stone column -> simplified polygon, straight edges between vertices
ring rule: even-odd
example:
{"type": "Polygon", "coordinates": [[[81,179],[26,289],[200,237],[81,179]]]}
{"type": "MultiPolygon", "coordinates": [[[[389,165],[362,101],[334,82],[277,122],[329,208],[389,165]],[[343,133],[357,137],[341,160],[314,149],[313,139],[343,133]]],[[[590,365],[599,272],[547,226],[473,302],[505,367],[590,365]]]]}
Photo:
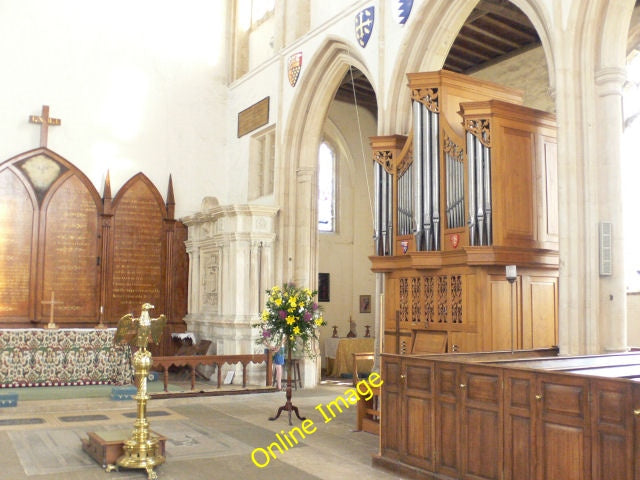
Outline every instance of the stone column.
{"type": "MultiPolygon", "coordinates": [[[[626,71],[622,68],[609,67],[598,70],[595,76],[597,99],[597,124],[596,128],[598,153],[597,157],[598,175],[598,222],[610,222],[612,227],[612,242],[611,249],[612,275],[604,275],[599,270],[599,327],[600,337],[599,342],[601,349],[607,352],[627,351],[626,293],[624,267],[623,216],[622,173],[622,156],[621,151],[623,127],[622,96],[622,88],[626,79],[626,71]]],[[[591,227],[598,229],[597,224],[591,227]]]]}

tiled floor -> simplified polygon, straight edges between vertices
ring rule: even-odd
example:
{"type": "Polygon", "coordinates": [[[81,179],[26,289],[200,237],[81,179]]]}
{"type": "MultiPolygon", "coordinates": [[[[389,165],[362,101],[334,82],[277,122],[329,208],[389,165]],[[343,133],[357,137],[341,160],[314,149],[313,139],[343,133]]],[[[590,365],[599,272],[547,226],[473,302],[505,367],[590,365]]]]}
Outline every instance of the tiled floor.
{"type": "MultiPolygon", "coordinates": [[[[285,401],[284,392],[210,397],[164,399],[150,400],[148,407],[148,418],[152,429],[168,438],[166,462],[155,469],[159,479],[174,480],[324,479],[331,480],[395,479],[402,478],[371,466],[371,456],[378,451],[379,437],[363,432],[355,432],[355,406],[338,412],[327,423],[317,407],[326,405],[344,393],[349,384],[332,384],[293,392],[293,402],[308,419],[305,438],[297,432],[299,443],[292,441],[286,412],[276,422],[268,420],[285,401]],[[292,444],[281,452],[273,446],[276,459],[264,455],[270,444],[279,440],[277,436],[292,444]]],[[[115,401],[92,398],[77,398],[68,400],[42,401],[19,401],[18,406],[0,409],[0,477],[14,480],[29,479],[75,480],[146,479],[145,470],[125,470],[107,473],[81,449],[81,439],[93,431],[133,428],[136,406],[134,401],[115,401]]],[[[301,422],[294,417],[293,426],[301,427],[301,422]]]]}

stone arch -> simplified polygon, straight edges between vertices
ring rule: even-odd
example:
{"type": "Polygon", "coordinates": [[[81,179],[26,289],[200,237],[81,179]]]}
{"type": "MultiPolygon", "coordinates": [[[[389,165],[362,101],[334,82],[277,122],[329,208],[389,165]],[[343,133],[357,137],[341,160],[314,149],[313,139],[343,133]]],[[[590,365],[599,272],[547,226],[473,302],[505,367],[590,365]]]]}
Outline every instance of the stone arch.
{"type": "MultiPolygon", "coordinates": [[[[411,23],[391,76],[389,91],[389,95],[385,97],[385,116],[380,116],[379,127],[379,135],[401,132],[407,132],[410,128],[410,103],[406,88],[406,73],[412,72],[437,70],[441,69],[448,52],[464,22],[478,2],[477,0],[429,0],[412,15],[425,21],[411,23]]],[[[553,91],[555,85],[554,58],[551,40],[552,36],[550,30],[551,21],[546,10],[535,0],[511,0],[531,21],[540,37],[549,68],[549,83],[553,91]]]]}
{"type": "Polygon", "coordinates": [[[281,242],[278,254],[281,258],[282,271],[279,276],[286,281],[292,281],[297,284],[315,286],[317,282],[317,237],[315,205],[317,158],[317,152],[328,110],[339,84],[350,66],[356,67],[371,81],[372,76],[362,59],[351,52],[348,44],[333,38],[328,38],[306,65],[306,74],[300,80],[288,121],[282,133],[282,178],[287,179],[280,188],[279,201],[282,206],[281,222],[279,227],[281,242]]]}

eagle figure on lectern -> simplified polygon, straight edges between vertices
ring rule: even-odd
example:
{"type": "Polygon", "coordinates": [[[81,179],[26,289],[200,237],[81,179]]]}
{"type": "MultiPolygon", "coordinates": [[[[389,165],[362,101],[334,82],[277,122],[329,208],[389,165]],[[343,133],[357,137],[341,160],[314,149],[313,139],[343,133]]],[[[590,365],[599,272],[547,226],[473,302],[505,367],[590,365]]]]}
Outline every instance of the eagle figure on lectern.
{"type": "Polygon", "coordinates": [[[161,314],[158,318],[150,319],[149,310],[156,308],[147,302],[142,305],[142,311],[139,318],[135,318],[130,313],[123,316],[118,322],[116,334],[114,340],[115,344],[121,344],[128,343],[132,346],[136,346],[139,348],[146,349],[149,341],[158,344],[162,335],[166,322],[166,316],[161,314]]]}

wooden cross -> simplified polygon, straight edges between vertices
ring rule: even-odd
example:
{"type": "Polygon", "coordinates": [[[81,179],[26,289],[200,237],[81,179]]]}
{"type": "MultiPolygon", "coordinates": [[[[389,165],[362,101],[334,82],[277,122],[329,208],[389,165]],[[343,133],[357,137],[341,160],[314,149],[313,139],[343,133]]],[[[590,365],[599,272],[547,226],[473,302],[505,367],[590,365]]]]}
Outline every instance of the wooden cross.
{"type": "Polygon", "coordinates": [[[56,304],[60,304],[64,303],[60,301],[55,301],[55,295],[54,291],[51,291],[51,300],[49,301],[41,301],[42,304],[48,304],[51,306],[50,311],[50,317],[48,325],[45,327],[48,329],[56,329],[57,327],[55,323],[54,322],[54,307],[56,304]]]}
{"type": "Polygon", "coordinates": [[[49,106],[43,104],[41,116],[31,115],[29,118],[29,122],[32,123],[41,124],[40,137],[40,147],[47,147],[48,133],[48,129],[49,125],[57,126],[61,124],[61,119],[49,117],[49,106]]]}

